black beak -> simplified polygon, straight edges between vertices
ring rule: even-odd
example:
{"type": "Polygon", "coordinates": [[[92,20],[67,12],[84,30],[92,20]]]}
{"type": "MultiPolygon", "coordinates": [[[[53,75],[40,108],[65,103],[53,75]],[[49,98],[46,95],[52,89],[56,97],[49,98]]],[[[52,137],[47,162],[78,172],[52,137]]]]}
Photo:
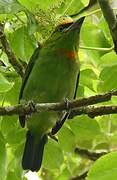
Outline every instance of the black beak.
{"type": "Polygon", "coordinates": [[[85,18],[86,17],[81,17],[81,18],[74,22],[68,29],[68,31],[76,30],[80,31],[82,25],[85,18]]]}

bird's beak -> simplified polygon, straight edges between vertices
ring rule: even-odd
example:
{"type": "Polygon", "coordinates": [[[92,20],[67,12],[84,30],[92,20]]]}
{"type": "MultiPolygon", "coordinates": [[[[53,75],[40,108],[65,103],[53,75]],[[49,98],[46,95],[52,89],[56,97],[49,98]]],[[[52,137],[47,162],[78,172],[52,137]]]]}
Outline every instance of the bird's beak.
{"type": "Polygon", "coordinates": [[[81,17],[81,18],[74,22],[67,30],[68,31],[74,31],[72,30],[80,31],[82,24],[85,18],[86,17],[81,17]]]}

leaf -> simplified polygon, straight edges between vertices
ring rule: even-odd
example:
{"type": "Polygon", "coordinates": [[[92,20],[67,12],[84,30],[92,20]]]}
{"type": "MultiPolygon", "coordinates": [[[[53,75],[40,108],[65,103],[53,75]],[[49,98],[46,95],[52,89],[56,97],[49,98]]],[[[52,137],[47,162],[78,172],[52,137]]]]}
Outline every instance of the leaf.
{"type": "Polygon", "coordinates": [[[22,142],[25,138],[25,129],[19,128],[21,129],[16,128],[18,129],[15,128],[10,131],[9,132],[7,135],[6,139],[7,143],[11,145],[11,146],[16,145],[18,145],[20,141],[21,144],[22,142]]]}
{"type": "Polygon", "coordinates": [[[49,139],[48,143],[45,145],[44,157],[43,162],[43,166],[48,169],[59,169],[63,162],[63,154],[61,149],[59,148],[58,143],[53,140],[49,139]]]}
{"type": "Polygon", "coordinates": [[[4,93],[8,91],[13,87],[14,83],[13,82],[9,82],[0,72],[0,93],[3,93],[4,91],[4,93]]]}
{"type": "Polygon", "coordinates": [[[95,91],[95,89],[93,85],[93,80],[97,80],[97,76],[93,70],[91,69],[84,69],[86,70],[82,70],[80,74],[80,83],[84,86],[86,86],[90,89],[94,91],[95,91]]]}
{"type": "Polygon", "coordinates": [[[1,124],[1,130],[4,135],[6,135],[13,129],[15,128],[13,127],[17,128],[17,116],[11,116],[13,117],[9,116],[3,116],[2,119],[0,126],[1,124]]]}
{"type": "MultiPolygon", "coordinates": [[[[110,45],[108,41],[105,37],[103,33],[103,31],[100,31],[102,30],[98,27],[99,26],[92,23],[94,22],[90,23],[89,20],[91,21],[91,19],[87,19],[84,24],[81,31],[81,38],[83,42],[83,44],[84,46],[95,47],[103,48],[110,47],[110,45]]],[[[105,52],[90,50],[86,50],[88,51],[85,51],[90,59],[90,63],[92,62],[96,67],[100,61],[100,57],[105,54],[105,52]]]]}
{"type": "Polygon", "coordinates": [[[107,53],[101,57],[99,64],[99,67],[104,68],[105,67],[109,67],[110,66],[111,67],[115,65],[117,65],[117,54],[113,51],[108,53],[107,53]]]}
{"type": "Polygon", "coordinates": [[[98,91],[101,92],[105,92],[110,90],[115,89],[117,88],[117,81],[115,77],[117,76],[117,65],[114,66],[106,67],[105,66],[101,72],[99,77],[100,81],[98,87],[98,91]]]}
{"type": "Polygon", "coordinates": [[[25,9],[23,6],[21,6],[17,0],[0,0],[0,14],[7,14],[12,13],[16,13],[25,9]]]}
{"type": "Polygon", "coordinates": [[[86,116],[82,116],[80,117],[76,117],[68,122],[68,123],[70,126],[72,130],[76,137],[78,143],[79,145],[79,142],[83,144],[85,141],[89,141],[93,140],[96,136],[100,134],[100,128],[98,123],[96,122],[98,121],[93,120],[86,116]]]}
{"type": "Polygon", "coordinates": [[[8,172],[6,180],[21,180],[21,176],[18,176],[16,172],[14,171],[16,170],[13,170],[8,172]]]}
{"type": "Polygon", "coordinates": [[[18,58],[19,58],[26,61],[26,60],[30,58],[34,50],[34,49],[36,46],[34,37],[29,35],[28,30],[26,27],[22,26],[23,27],[19,28],[11,34],[9,34],[9,38],[11,46],[16,54],[18,58]]]}
{"type": "Polygon", "coordinates": [[[29,1],[25,0],[19,0],[20,3],[28,9],[34,11],[34,9],[38,9],[36,8],[46,10],[52,5],[58,2],[58,0],[53,0],[49,1],[51,0],[45,0],[43,3],[43,0],[38,1],[40,0],[31,1],[33,0],[27,0],[29,1]]]}
{"type": "Polygon", "coordinates": [[[15,78],[14,81],[14,86],[6,93],[5,94],[4,102],[5,100],[4,105],[5,103],[5,102],[13,105],[18,103],[18,101],[19,94],[21,83],[21,79],[19,78],[15,78]]]}
{"type": "Polygon", "coordinates": [[[77,98],[82,97],[84,97],[84,86],[83,86],[80,84],[79,83],[76,96],[77,98]]]}
{"type": "Polygon", "coordinates": [[[1,132],[0,133],[0,178],[1,180],[5,180],[6,174],[6,166],[7,160],[6,162],[7,158],[6,160],[7,157],[5,144],[5,140],[1,132]]]}
{"type": "Polygon", "coordinates": [[[117,176],[117,152],[111,152],[113,153],[108,153],[110,154],[105,155],[97,160],[93,165],[89,171],[88,174],[87,180],[106,180],[108,179],[115,180],[117,176]]]}
{"type": "Polygon", "coordinates": [[[58,177],[56,177],[56,180],[61,180],[70,179],[71,175],[68,169],[66,167],[58,177]]]}
{"type": "MultiPolygon", "coordinates": [[[[78,13],[80,10],[84,8],[84,4],[81,0],[77,1],[78,0],[74,0],[70,1],[72,0],[67,0],[65,5],[64,10],[68,15],[69,13],[69,15],[78,13]],[[76,6],[76,4],[77,4],[77,5],[76,6]],[[69,8],[68,9],[68,7],[69,7],[69,8]],[[66,12],[66,10],[67,10],[67,11],[66,12]]],[[[88,0],[84,0],[86,1],[88,0]]]]}
{"type": "Polygon", "coordinates": [[[112,44],[112,37],[111,37],[109,28],[107,23],[103,15],[102,15],[100,19],[99,26],[98,27],[103,31],[104,35],[108,41],[112,44]]]}
{"type": "Polygon", "coordinates": [[[74,152],[75,146],[75,136],[71,130],[69,130],[71,129],[65,126],[63,126],[60,130],[58,134],[58,143],[62,150],[64,150],[66,152],[74,152]]]}

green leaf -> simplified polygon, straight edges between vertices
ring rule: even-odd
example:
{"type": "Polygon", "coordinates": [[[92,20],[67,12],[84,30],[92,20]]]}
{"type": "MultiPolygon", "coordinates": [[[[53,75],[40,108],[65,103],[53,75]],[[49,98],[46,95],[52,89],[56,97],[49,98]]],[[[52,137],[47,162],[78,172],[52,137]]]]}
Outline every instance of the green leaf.
{"type": "Polygon", "coordinates": [[[66,167],[58,177],[56,177],[56,180],[61,180],[70,179],[71,175],[68,169],[66,167]]]}
{"type": "Polygon", "coordinates": [[[39,9],[47,10],[50,6],[58,2],[58,0],[53,0],[49,1],[51,0],[45,0],[43,3],[43,0],[38,1],[40,0],[31,1],[33,0],[27,0],[29,1],[25,0],[19,0],[20,3],[27,8],[28,8],[28,9],[33,11],[33,10],[38,8],[39,9]]]}
{"type": "Polygon", "coordinates": [[[6,152],[5,141],[3,136],[1,132],[0,133],[0,178],[1,180],[5,180],[6,174],[6,161],[7,163],[6,159],[7,161],[6,157],[7,158],[6,152]]]}
{"type": "Polygon", "coordinates": [[[93,80],[97,80],[97,76],[93,70],[91,69],[84,69],[86,70],[82,70],[80,74],[80,83],[84,86],[86,86],[90,89],[94,91],[95,91],[95,89],[93,85],[93,83],[94,85],[93,80]]]}
{"type": "Polygon", "coordinates": [[[21,79],[19,78],[15,78],[14,81],[14,86],[6,93],[5,94],[4,102],[5,100],[4,105],[5,103],[5,102],[13,105],[18,103],[18,101],[19,94],[21,83],[21,79]]]}
{"type": "Polygon", "coordinates": [[[4,91],[4,93],[8,91],[13,87],[14,83],[13,82],[9,82],[0,72],[0,93],[3,93],[4,91]]]}
{"type": "Polygon", "coordinates": [[[108,41],[112,44],[112,37],[111,37],[109,28],[107,23],[103,15],[102,15],[100,19],[99,26],[98,27],[103,31],[104,35],[108,41]]]}
{"type": "Polygon", "coordinates": [[[96,136],[100,134],[100,128],[98,123],[96,122],[98,121],[93,120],[86,116],[82,116],[80,117],[76,117],[68,122],[68,123],[70,126],[77,139],[78,144],[80,142],[89,141],[93,140],[96,136]]]}
{"type": "Polygon", "coordinates": [[[1,130],[4,135],[7,135],[10,131],[14,129],[14,127],[17,128],[17,120],[18,120],[17,116],[11,116],[13,117],[9,116],[3,116],[2,119],[1,124],[0,128],[1,126],[1,130]]]}
{"type": "Polygon", "coordinates": [[[65,5],[64,10],[68,15],[69,13],[69,15],[78,13],[80,10],[84,8],[84,3],[80,0],[79,1],[75,0],[71,1],[72,0],[67,0],[65,5]],[[76,6],[76,4],[77,4],[77,5],[76,6]]]}
{"type": "Polygon", "coordinates": [[[28,30],[27,28],[23,26],[24,27],[19,28],[11,34],[9,34],[9,37],[10,43],[12,47],[18,58],[19,58],[24,61],[29,60],[29,59],[31,56],[33,52],[35,47],[36,47],[36,45],[34,37],[29,35],[28,30]]]}
{"type": "Polygon", "coordinates": [[[22,142],[25,138],[25,129],[19,128],[21,129],[16,128],[18,129],[15,128],[11,130],[7,135],[6,139],[7,143],[11,145],[11,146],[16,145],[20,144],[19,143],[19,142],[22,143],[22,142]]]}
{"type": "Polygon", "coordinates": [[[61,164],[62,166],[63,160],[63,155],[62,151],[59,147],[58,143],[53,140],[49,139],[48,143],[46,144],[44,153],[43,166],[48,169],[60,169],[61,164]]]}
{"type": "Polygon", "coordinates": [[[18,176],[16,172],[14,171],[16,170],[13,170],[8,172],[6,180],[21,180],[21,176],[18,176]]]}
{"type": "Polygon", "coordinates": [[[113,152],[111,153],[110,153],[106,155],[105,155],[97,160],[93,165],[90,170],[88,174],[87,180],[111,180],[109,179],[114,180],[117,178],[117,152],[113,152]]]}
{"type": "Polygon", "coordinates": [[[71,129],[65,126],[63,126],[59,132],[58,135],[58,140],[59,138],[58,143],[62,150],[64,150],[66,152],[74,152],[75,146],[75,136],[71,130],[69,130],[71,129]]]}
{"type": "Polygon", "coordinates": [[[77,98],[82,97],[84,97],[84,86],[83,86],[79,84],[78,87],[76,96],[77,98]]]}
{"type": "Polygon", "coordinates": [[[20,11],[24,10],[24,7],[20,5],[18,1],[16,0],[0,0],[0,14],[7,14],[12,13],[16,13],[20,11]]]}
{"type": "Polygon", "coordinates": [[[111,52],[110,52],[102,56],[99,63],[99,66],[102,68],[110,66],[111,67],[115,65],[117,65],[117,54],[113,51],[111,52]],[[110,59],[111,59],[111,60],[110,61],[110,59]]]}
{"type": "Polygon", "coordinates": [[[110,90],[115,89],[117,88],[117,81],[115,77],[117,76],[117,65],[113,66],[103,68],[103,69],[100,74],[99,78],[100,80],[100,84],[99,82],[98,88],[99,92],[105,92],[110,90]]]}
{"type": "MultiPolygon", "coordinates": [[[[84,46],[95,47],[103,48],[110,47],[110,45],[108,41],[105,37],[103,33],[98,26],[98,25],[93,24],[93,21],[92,23],[88,22],[92,20],[90,18],[86,20],[82,28],[81,33],[81,38],[83,42],[83,44],[84,46]]],[[[87,53],[88,58],[90,58],[90,63],[92,62],[96,67],[100,61],[100,57],[104,54],[106,53],[101,51],[88,50],[84,52],[87,53]]]]}

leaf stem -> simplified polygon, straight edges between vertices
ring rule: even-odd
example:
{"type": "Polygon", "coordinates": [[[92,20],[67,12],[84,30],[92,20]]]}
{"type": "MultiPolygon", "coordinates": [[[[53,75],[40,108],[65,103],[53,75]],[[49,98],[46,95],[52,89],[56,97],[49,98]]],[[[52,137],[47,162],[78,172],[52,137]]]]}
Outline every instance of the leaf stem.
{"type": "Polygon", "coordinates": [[[102,51],[109,52],[113,50],[114,50],[114,46],[113,46],[109,48],[105,48],[93,47],[81,46],[80,44],[79,48],[82,49],[91,50],[102,51]]]}

